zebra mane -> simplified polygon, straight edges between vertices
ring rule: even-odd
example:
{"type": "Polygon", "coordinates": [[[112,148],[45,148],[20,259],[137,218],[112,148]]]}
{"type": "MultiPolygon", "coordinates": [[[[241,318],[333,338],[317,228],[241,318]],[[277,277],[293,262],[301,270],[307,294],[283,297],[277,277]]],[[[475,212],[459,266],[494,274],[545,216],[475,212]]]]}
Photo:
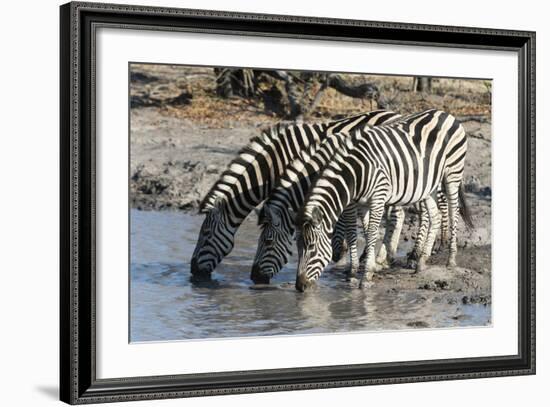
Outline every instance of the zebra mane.
{"type": "Polygon", "coordinates": [[[210,189],[201,202],[199,206],[199,211],[204,211],[210,209],[215,206],[217,201],[228,199],[227,195],[219,187],[221,183],[230,183],[234,182],[231,178],[237,178],[246,172],[248,168],[252,166],[258,156],[264,153],[268,145],[273,145],[275,140],[293,124],[285,124],[279,123],[262,130],[259,136],[255,136],[250,139],[247,145],[240,149],[235,158],[231,161],[226,169],[210,189]]]}
{"type": "MultiPolygon", "coordinates": [[[[307,192],[304,198],[304,203],[302,207],[298,212],[295,219],[296,226],[300,227],[304,222],[312,220],[313,213],[317,208],[323,212],[322,205],[310,203],[316,185],[317,185],[320,179],[322,179],[325,172],[330,165],[330,161],[323,166],[319,172],[319,174],[307,192]]],[[[361,136],[361,132],[357,130],[345,137],[342,133],[331,135],[330,138],[323,141],[324,144],[331,138],[335,144],[335,151],[333,157],[339,155],[343,155],[345,156],[349,154],[349,149],[353,147],[353,143],[356,138],[361,136]]]]}
{"type": "Polygon", "coordinates": [[[292,161],[290,165],[294,167],[296,164],[301,163],[309,162],[310,161],[312,156],[317,152],[320,147],[320,144],[315,143],[311,143],[308,147],[298,152],[298,156],[292,161]]]}

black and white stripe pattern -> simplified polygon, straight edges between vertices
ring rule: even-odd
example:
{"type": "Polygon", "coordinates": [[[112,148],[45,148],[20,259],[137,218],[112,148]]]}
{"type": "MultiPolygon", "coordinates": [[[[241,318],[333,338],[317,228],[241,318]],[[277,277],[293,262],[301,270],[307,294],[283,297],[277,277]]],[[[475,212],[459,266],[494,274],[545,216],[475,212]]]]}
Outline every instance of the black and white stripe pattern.
{"type": "MultiPolygon", "coordinates": [[[[404,206],[425,200],[433,200],[432,195],[442,182],[447,197],[450,229],[450,249],[448,265],[453,267],[456,263],[457,243],[456,239],[459,195],[465,207],[461,186],[467,145],[466,133],[460,123],[450,114],[437,110],[429,110],[383,125],[354,131],[353,135],[346,138],[346,145],[339,149],[312,187],[298,218],[297,240],[299,259],[296,283],[297,290],[303,290],[319,277],[331,257],[330,237],[335,224],[343,210],[354,202],[367,208],[365,218],[367,246],[366,270],[370,272],[376,269],[374,252],[380,221],[386,205],[404,206]]],[[[421,259],[428,256],[424,250],[421,259]]]]}
{"type": "Polygon", "coordinates": [[[195,275],[209,275],[219,263],[233,249],[235,233],[248,214],[270,194],[275,183],[291,161],[297,157],[299,153],[313,144],[317,144],[329,134],[346,131],[357,126],[376,125],[392,117],[393,113],[385,111],[376,111],[324,124],[306,124],[283,126],[276,126],[252,139],[231,163],[203,200],[200,210],[205,216],[191,262],[191,272],[195,275]]]}
{"type": "Polygon", "coordinates": [[[416,236],[414,248],[408,255],[407,263],[409,267],[413,268],[415,264],[420,268],[424,267],[422,263],[418,263],[424,250],[429,253],[434,252],[433,248],[435,241],[435,233],[430,239],[430,229],[436,228],[440,230],[440,248],[448,243],[447,234],[448,236],[448,208],[446,196],[440,185],[435,196],[437,206],[437,210],[433,209],[433,202],[419,202],[416,206],[417,211],[420,216],[419,223],[419,229],[416,236]],[[431,223],[435,224],[430,228],[431,223]]]}
{"type": "MultiPolygon", "coordinates": [[[[348,133],[340,133],[326,138],[317,149],[313,145],[308,152],[303,152],[300,157],[293,161],[281,177],[270,197],[264,204],[260,212],[259,221],[262,231],[258,240],[258,245],[252,269],[251,278],[256,282],[267,283],[287,263],[293,243],[295,213],[300,209],[312,183],[330,160],[348,133]]],[[[353,205],[343,212],[338,223],[338,229],[343,229],[341,234],[349,243],[352,268],[358,268],[358,263],[356,247],[356,210],[353,205]]]]}

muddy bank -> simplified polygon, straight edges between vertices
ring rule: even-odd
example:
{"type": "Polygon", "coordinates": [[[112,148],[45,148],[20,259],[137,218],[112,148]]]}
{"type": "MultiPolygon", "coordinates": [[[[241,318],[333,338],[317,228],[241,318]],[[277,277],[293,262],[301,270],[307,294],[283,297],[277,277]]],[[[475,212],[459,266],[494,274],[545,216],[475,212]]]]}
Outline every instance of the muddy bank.
{"type": "Polygon", "coordinates": [[[131,203],[132,208],[144,210],[159,210],[174,209],[195,212],[201,200],[228,164],[249,139],[260,132],[260,128],[251,127],[214,129],[197,125],[188,120],[165,115],[157,108],[131,109],[130,183],[131,203]]]}
{"type": "MultiPolygon", "coordinates": [[[[405,257],[399,258],[391,268],[377,272],[368,288],[376,286],[376,290],[385,290],[389,292],[415,292],[419,297],[421,301],[444,301],[448,304],[480,304],[486,306],[491,303],[491,246],[480,246],[479,247],[463,248],[458,251],[457,258],[458,267],[451,269],[446,267],[447,255],[447,250],[443,250],[431,258],[425,271],[418,273],[405,267],[405,257]]],[[[337,266],[333,269],[337,270],[342,266],[337,266]]]]}

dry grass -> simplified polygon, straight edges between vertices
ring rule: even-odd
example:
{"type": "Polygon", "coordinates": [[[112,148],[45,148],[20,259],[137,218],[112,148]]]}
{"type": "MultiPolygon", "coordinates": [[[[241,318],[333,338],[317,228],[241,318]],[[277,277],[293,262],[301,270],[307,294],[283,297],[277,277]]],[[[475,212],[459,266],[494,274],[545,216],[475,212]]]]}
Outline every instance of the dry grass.
{"type": "MultiPolygon", "coordinates": [[[[215,94],[216,78],[212,68],[202,67],[190,67],[174,65],[135,65],[131,67],[131,73],[141,73],[151,80],[131,83],[131,93],[142,92],[158,93],[166,89],[173,93],[175,88],[184,89],[192,94],[191,103],[186,105],[166,105],[159,108],[163,115],[172,116],[192,121],[196,125],[208,128],[231,128],[245,125],[260,127],[278,122],[282,119],[265,110],[261,98],[242,98],[222,99],[215,94]]],[[[491,116],[491,82],[484,80],[434,78],[432,92],[428,93],[411,91],[413,78],[401,76],[364,75],[358,74],[344,74],[344,78],[353,83],[371,82],[379,88],[381,97],[391,109],[404,114],[431,108],[439,108],[457,116],[472,115],[491,116]]],[[[376,101],[348,97],[332,89],[327,89],[323,94],[316,108],[311,115],[317,119],[328,120],[336,116],[345,116],[378,108],[376,101]]],[[[312,86],[311,95],[315,92],[319,85],[312,86]]],[[[279,86],[284,94],[283,84],[279,86]]]]}

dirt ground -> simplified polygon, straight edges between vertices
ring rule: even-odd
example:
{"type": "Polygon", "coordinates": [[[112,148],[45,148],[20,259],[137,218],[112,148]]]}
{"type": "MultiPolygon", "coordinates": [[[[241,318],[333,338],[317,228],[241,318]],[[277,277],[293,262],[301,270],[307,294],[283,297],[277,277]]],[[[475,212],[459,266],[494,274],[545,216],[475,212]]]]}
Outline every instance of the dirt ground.
{"type": "MultiPolygon", "coordinates": [[[[131,207],[140,210],[179,210],[195,214],[202,198],[238,151],[263,128],[282,120],[263,111],[261,107],[239,99],[224,100],[216,97],[213,90],[214,83],[206,68],[190,68],[182,75],[178,67],[162,66],[139,66],[134,69],[132,85],[131,132],[130,185],[131,207]]],[[[467,269],[459,268],[457,272],[450,273],[443,267],[432,265],[422,278],[410,275],[410,270],[398,267],[392,269],[393,273],[380,273],[376,278],[387,284],[389,289],[411,285],[427,292],[443,291],[464,294],[465,301],[490,303],[491,289],[491,150],[490,87],[485,81],[463,81],[447,79],[436,80],[433,92],[427,95],[409,91],[408,78],[370,77],[383,92],[404,95],[394,103],[393,110],[404,113],[417,109],[432,107],[445,109],[462,121],[468,136],[468,149],[465,172],[466,198],[471,208],[475,229],[467,230],[461,221],[459,225],[459,265],[468,265],[467,269]]],[[[326,92],[313,120],[329,120],[333,117],[371,110],[372,101],[359,101],[326,92]]],[[[416,231],[416,214],[409,210],[401,240],[409,244],[414,240],[416,231]]],[[[432,258],[429,264],[445,264],[443,253],[432,258]]]]}

